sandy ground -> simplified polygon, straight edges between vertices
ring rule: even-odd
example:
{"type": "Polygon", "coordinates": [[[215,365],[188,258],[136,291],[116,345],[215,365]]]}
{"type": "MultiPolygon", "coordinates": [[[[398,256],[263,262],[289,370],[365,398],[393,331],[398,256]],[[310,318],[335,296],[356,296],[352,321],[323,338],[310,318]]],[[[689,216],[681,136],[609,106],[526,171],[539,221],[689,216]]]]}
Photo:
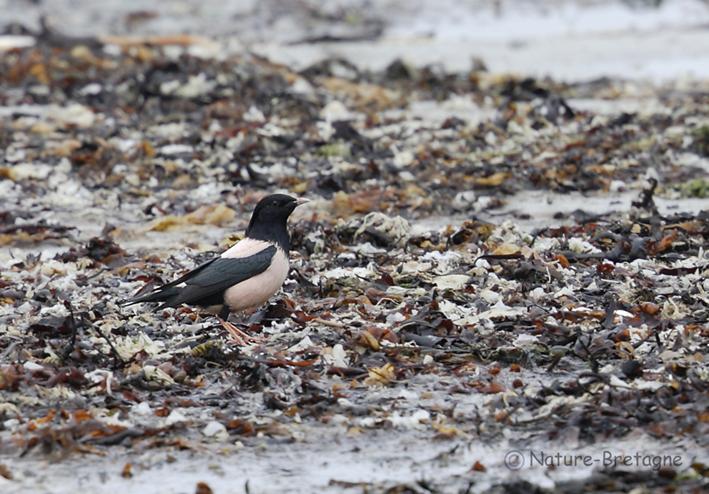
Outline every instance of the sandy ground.
{"type": "Polygon", "coordinates": [[[364,69],[381,70],[398,57],[416,65],[439,64],[448,71],[470,70],[473,58],[480,59],[493,72],[514,73],[571,82],[606,77],[661,81],[709,77],[709,9],[703,0],[666,0],[657,8],[647,6],[652,2],[548,0],[501,1],[499,11],[492,0],[400,2],[393,0],[372,3],[356,0],[291,2],[238,0],[225,2],[186,0],[177,1],[125,2],[113,0],[102,2],[58,0],[48,3],[13,0],[1,0],[0,5],[0,27],[16,21],[37,30],[40,15],[45,14],[56,29],[77,36],[119,34],[172,34],[185,32],[218,36],[228,41],[222,51],[247,49],[298,70],[326,57],[340,56],[364,69]],[[323,41],[328,36],[338,40],[334,42],[323,41]]]}
{"type": "Polygon", "coordinates": [[[637,470],[649,457],[662,457],[680,466],[709,460],[709,455],[689,442],[681,442],[669,447],[642,436],[583,448],[572,448],[555,443],[539,444],[526,448],[510,445],[505,438],[493,444],[465,441],[425,442],[427,448],[421,449],[421,438],[414,432],[382,432],[359,439],[343,434],[322,442],[314,438],[290,445],[274,444],[257,449],[222,452],[217,444],[208,454],[183,452],[170,454],[151,454],[111,453],[106,457],[86,457],[82,460],[50,464],[44,462],[12,460],[4,463],[24,478],[21,483],[0,480],[0,487],[5,494],[36,493],[68,494],[83,490],[99,494],[119,491],[146,494],[191,494],[200,482],[208,484],[216,494],[306,493],[310,492],[335,493],[384,492],[387,487],[407,485],[417,489],[417,482],[447,483],[447,487],[433,492],[487,493],[498,479],[525,481],[544,489],[553,489],[556,483],[572,482],[591,475],[594,469],[611,469],[618,456],[633,456],[640,451],[639,466],[630,464],[628,470],[637,470]],[[554,473],[541,463],[544,455],[584,456],[591,466],[560,467],[554,473]],[[504,464],[519,453],[525,462],[518,471],[504,464]],[[121,473],[126,462],[132,462],[132,478],[123,477],[121,473]],[[470,471],[476,461],[486,466],[486,473],[470,471]],[[363,491],[365,483],[370,491],[363,491]]]}

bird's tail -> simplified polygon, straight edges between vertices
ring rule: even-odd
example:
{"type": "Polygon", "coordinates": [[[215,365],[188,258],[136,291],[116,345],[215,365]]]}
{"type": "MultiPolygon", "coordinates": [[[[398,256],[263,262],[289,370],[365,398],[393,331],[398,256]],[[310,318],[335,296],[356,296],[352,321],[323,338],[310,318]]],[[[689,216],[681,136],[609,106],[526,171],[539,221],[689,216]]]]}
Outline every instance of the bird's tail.
{"type": "Polygon", "coordinates": [[[170,300],[174,299],[179,293],[181,289],[174,286],[165,286],[159,288],[154,291],[147,294],[120,301],[119,304],[123,306],[130,306],[138,303],[161,302],[169,304],[170,300]]]}

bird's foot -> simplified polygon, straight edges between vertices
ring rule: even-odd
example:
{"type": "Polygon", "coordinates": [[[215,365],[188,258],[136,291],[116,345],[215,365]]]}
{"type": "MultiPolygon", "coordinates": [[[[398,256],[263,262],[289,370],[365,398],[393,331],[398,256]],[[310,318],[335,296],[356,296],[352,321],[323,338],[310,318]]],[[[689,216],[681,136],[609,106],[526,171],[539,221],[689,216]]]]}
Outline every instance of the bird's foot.
{"type": "Polygon", "coordinates": [[[228,342],[231,344],[237,344],[241,346],[245,346],[250,343],[259,343],[264,341],[266,339],[259,337],[254,337],[250,336],[246,333],[238,328],[234,325],[225,320],[220,317],[217,317],[223,328],[231,335],[234,340],[233,342],[228,342]]]}

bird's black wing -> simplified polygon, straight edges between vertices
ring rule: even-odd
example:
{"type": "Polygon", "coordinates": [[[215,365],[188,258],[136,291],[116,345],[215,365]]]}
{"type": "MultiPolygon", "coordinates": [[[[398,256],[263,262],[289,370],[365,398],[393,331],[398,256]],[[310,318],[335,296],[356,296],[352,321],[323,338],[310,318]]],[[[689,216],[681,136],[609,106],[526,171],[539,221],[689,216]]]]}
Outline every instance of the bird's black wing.
{"type": "Polygon", "coordinates": [[[179,295],[166,302],[163,306],[168,307],[174,307],[183,303],[198,303],[202,300],[208,299],[215,295],[222,295],[225,290],[252,277],[264,272],[269,267],[276,252],[276,247],[270,244],[266,249],[247,257],[238,257],[234,258],[224,257],[217,258],[208,266],[198,272],[194,276],[184,280],[186,286],[180,291],[179,295]]]}
{"type": "Polygon", "coordinates": [[[188,279],[192,278],[219,258],[220,257],[216,257],[207,261],[175,280],[159,287],[149,293],[130,298],[119,302],[120,305],[127,305],[125,306],[146,302],[164,302],[175,296],[182,290],[176,286],[185,283],[188,279]]]}
{"type": "Polygon", "coordinates": [[[270,265],[277,249],[274,245],[269,245],[266,249],[246,257],[219,257],[206,262],[176,280],[161,287],[149,294],[128,300],[127,305],[142,302],[164,302],[158,309],[166,307],[175,307],[183,303],[199,305],[216,305],[223,302],[223,292],[228,288],[266,271],[270,265]],[[185,287],[178,287],[181,283],[185,283],[185,287]]]}

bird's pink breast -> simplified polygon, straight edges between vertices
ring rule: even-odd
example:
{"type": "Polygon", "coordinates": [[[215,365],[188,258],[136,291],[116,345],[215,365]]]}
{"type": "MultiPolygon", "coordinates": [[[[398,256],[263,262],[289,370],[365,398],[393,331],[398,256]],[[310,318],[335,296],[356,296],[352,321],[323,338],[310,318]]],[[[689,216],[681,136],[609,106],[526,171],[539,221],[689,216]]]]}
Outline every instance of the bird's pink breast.
{"type": "MultiPolygon", "coordinates": [[[[226,290],[224,296],[225,303],[228,305],[232,312],[237,312],[252,307],[258,306],[268,301],[280,288],[284,282],[289,272],[289,262],[288,255],[278,248],[270,265],[267,270],[226,290]]],[[[241,255],[236,255],[226,256],[233,248],[223,254],[224,257],[241,257],[241,255]]],[[[242,245],[248,238],[236,245],[242,245]]],[[[243,251],[250,251],[250,248],[243,251]]],[[[256,253],[252,250],[251,254],[256,253]]],[[[259,241],[251,241],[255,243],[259,241]]],[[[244,247],[252,247],[248,245],[244,247]]]]}

